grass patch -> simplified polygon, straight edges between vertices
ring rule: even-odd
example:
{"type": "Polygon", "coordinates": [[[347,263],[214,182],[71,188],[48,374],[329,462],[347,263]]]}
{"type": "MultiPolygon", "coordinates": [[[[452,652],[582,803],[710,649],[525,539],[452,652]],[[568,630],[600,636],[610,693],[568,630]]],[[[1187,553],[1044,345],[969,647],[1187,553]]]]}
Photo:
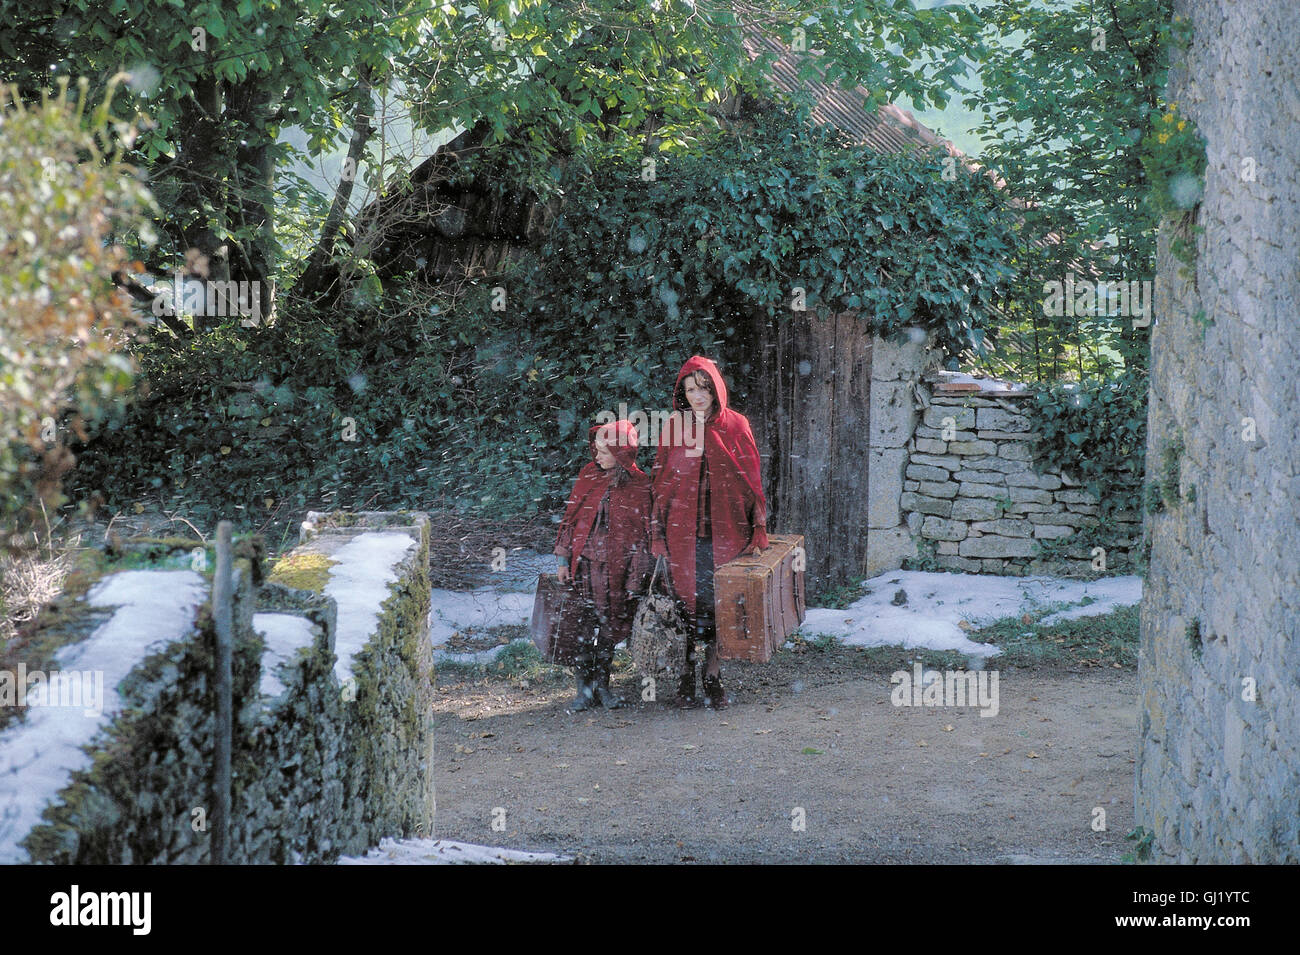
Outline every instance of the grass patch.
{"type": "Polygon", "coordinates": [[[1023,616],[1003,618],[970,633],[973,642],[996,644],[1003,652],[990,661],[990,665],[1114,667],[1128,669],[1136,667],[1140,633],[1140,606],[1120,607],[1106,615],[1081,618],[1045,625],[1038,621],[1059,609],[1053,605],[1023,616]]]}
{"type": "Polygon", "coordinates": [[[811,597],[808,601],[808,606],[835,609],[845,609],[870,591],[864,586],[866,577],[856,582],[827,589],[811,597]]]}

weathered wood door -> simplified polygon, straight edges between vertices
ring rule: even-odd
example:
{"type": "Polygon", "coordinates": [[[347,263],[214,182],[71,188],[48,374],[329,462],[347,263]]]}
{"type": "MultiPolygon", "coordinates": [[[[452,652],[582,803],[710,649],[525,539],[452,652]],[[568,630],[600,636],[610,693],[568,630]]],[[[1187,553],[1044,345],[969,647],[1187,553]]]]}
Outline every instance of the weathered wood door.
{"type": "Polygon", "coordinates": [[[810,593],[857,579],[865,573],[867,548],[872,337],[854,312],[829,315],[807,311],[775,319],[755,318],[745,373],[746,408],[764,464],[764,488],[769,500],[769,531],[802,534],[806,537],[808,587],[810,593]]]}

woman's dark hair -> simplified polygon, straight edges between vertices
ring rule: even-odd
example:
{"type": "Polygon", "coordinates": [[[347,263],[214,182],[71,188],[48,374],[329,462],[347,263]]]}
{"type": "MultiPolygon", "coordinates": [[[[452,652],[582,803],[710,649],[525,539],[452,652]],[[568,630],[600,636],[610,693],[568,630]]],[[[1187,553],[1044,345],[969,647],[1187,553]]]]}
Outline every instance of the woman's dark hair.
{"type": "Polygon", "coordinates": [[[706,388],[712,397],[715,408],[718,402],[718,397],[710,375],[702,369],[697,369],[681,378],[677,384],[674,396],[675,407],[687,410],[690,406],[685,394],[686,384],[693,379],[706,388]]]}

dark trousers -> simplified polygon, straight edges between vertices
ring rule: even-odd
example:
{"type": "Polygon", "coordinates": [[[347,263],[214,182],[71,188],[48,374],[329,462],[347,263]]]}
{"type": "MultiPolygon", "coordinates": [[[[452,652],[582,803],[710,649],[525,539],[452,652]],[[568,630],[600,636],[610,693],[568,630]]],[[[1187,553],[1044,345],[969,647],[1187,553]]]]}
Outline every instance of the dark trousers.
{"type": "Polygon", "coordinates": [[[696,612],[692,631],[687,636],[687,669],[693,668],[695,657],[695,646],[697,642],[712,646],[716,640],[716,627],[714,607],[714,557],[711,537],[706,538],[696,537],[696,566],[695,571],[696,593],[696,612]]]}

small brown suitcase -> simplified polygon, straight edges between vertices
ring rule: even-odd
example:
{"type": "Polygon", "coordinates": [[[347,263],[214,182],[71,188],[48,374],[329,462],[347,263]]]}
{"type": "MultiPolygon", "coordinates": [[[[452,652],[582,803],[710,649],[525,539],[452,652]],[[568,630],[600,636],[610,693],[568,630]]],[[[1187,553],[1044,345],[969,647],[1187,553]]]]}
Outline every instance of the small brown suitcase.
{"type": "Polygon", "coordinates": [[[769,547],[759,555],[739,557],[718,568],[714,575],[715,616],[720,658],[766,662],[803,620],[805,613],[805,573],[806,559],[802,535],[769,535],[769,547]]]}

